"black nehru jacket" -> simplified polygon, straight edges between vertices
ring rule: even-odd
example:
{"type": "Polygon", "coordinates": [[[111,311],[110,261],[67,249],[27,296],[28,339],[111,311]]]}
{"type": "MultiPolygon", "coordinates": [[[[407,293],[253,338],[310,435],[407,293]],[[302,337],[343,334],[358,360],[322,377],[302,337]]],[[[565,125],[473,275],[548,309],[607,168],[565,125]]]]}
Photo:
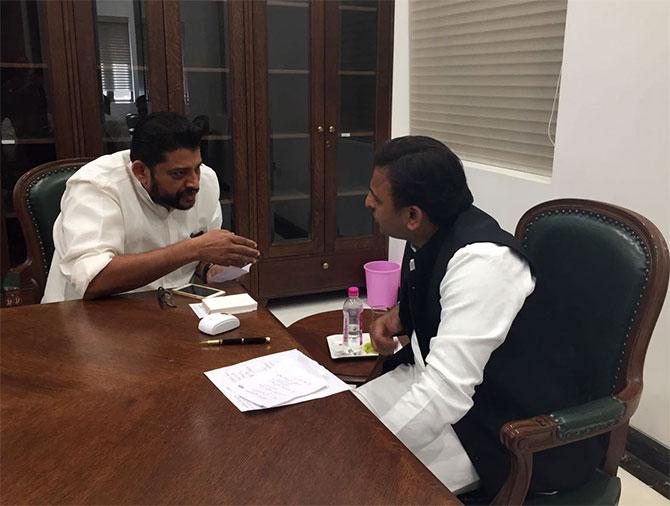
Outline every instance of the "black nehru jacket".
{"type": "MultiPolygon", "coordinates": [[[[473,399],[474,405],[465,416],[454,425],[454,429],[482,480],[482,486],[491,498],[502,486],[509,472],[511,457],[499,440],[499,430],[505,422],[543,414],[590,401],[582,379],[579,362],[572,349],[559,339],[548,337],[542,326],[542,310],[534,304],[532,293],[514,321],[505,341],[491,356],[484,370],[484,381],[476,387],[473,399]]],[[[530,263],[529,259],[514,237],[500,228],[493,218],[473,205],[453,219],[451,225],[442,228],[421,248],[415,252],[407,244],[403,259],[400,295],[400,317],[406,334],[410,336],[415,330],[424,361],[429,353],[430,341],[436,334],[441,312],[439,288],[449,262],[457,250],[469,244],[487,242],[506,246],[530,263]],[[410,259],[414,259],[415,269],[409,269],[410,259]]],[[[535,454],[530,493],[572,489],[587,481],[603,457],[605,450],[601,439],[593,438],[567,446],[535,454]]],[[[414,363],[413,351],[409,345],[386,361],[384,371],[388,371],[403,363],[414,363]]],[[[536,279],[536,291],[542,280],[536,279]]]]}

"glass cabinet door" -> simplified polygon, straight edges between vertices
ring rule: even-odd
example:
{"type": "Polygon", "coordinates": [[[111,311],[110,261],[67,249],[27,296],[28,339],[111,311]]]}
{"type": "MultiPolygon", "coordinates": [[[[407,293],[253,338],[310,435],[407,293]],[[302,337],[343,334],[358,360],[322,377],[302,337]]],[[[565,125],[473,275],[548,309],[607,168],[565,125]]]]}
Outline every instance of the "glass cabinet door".
{"type": "Polygon", "coordinates": [[[232,108],[231,57],[229,19],[230,1],[180,1],[180,24],[182,40],[183,89],[185,114],[192,120],[200,124],[204,130],[201,150],[204,163],[216,171],[219,180],[221,205],[223,214],[223,229],[235,230],[234,207],[234,180],[232,108]]]}
{"type": "Polygon", "coordinates": [[[149,111],[148,76],[146,64],[146,24],[143,1],[138,0],[97,0],[93,3],[97,53],[97,67],[100,89],[101,118],[103,137],[103,154],[129,148],[130,144],[130,132],[139,119],[147,115],[149,111]]]}
{"type": "Polygon", "coordinates": [[[17,1],[3,0],[0,4],[0,14],[2,19],[0,68],[2,97],[1,125],[2,145],[1,161],[2,171],[2,203],[8,237],[12,238],[8,245],[9,252],[3,249],[3,254],[9,254],[11,264],[15,265],[24,260],[25,252],[19,225],[15,217],[12,201],[12,194],[15,183],[22,174],[38,165],[56,159],[56,149],[53,124],[51,86],[49,79],[50,70],[45,43],[45,21],[42,1],[17,1]]]}
{"type": "Polygon", "coordinates": [[[377,25],[378,17],[376,0],[341,0],[338,7],[339,45],[339,58],[337,70],[338,90],[338,113],[336,145],[336,238],[368,236],[374,232],[372,214],[364,205],[371,175],[375,143],[375,119],[377,92],[377,25]]]}
{"type": "Polygon", "coordinates": [[[313,91],[318,84],[320,71],[314,68],[315,36],[312,29],[314,19],[322,10],[321,2],[267,0],[264,13],[264,50],[260,60],[265,62],[265,74],[256,79],[257,83],[264,83],[266,99],[265,110],[261,115],[268,121],[263,126],[269,137],[266,141],[267,173],[260,178],[269,198],[260,205],[269,206],[265,226],[269,235],[270,251],[291,253],[317,247],[322,234],[315,226],[315,208],[322,190],[318,190],[313,169],[317,159],[315,143],[322,142],[322,134],[312,132],[312,126],[323,113],[313,109],[316,102],[313,91]]]}

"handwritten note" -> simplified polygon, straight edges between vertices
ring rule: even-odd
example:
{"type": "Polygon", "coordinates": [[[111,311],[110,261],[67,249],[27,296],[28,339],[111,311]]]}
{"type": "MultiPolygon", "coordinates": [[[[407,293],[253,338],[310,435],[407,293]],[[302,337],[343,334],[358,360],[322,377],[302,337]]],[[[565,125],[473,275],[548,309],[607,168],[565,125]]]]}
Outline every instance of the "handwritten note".
{"type": "Polygon", "coordinates": [[[241,411],[255,410],[287,405],[325,397],[351,388],[319,364],[297,350],[286,351],[260,357],[233,365],[209,371],[204,373],[221,392],[241,411]]]}
{"type": "Polygon", "coordinates": [[[237,383],[240,396],[260,406],[267,408],[283,404],[291,400],[314,392],[326,386],[326,381],[301,369],[283,370],[277,370],[277,368],[272,368],[237,383]]]}

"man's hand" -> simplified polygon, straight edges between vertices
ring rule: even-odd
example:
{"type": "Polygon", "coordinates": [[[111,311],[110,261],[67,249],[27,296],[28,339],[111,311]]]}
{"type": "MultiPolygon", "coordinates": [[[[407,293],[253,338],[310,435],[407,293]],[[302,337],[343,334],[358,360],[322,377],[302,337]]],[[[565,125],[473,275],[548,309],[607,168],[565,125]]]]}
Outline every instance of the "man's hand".
{"type": "Polygon", "coordinates": [[[199,259],[204,262],[211,262],[220,265],[242,267],[249,263],[255,263],[260,255],[255,242],[226,230],[220,230],[211,230],[204,234],[192,239],[198,252],[199,259]]]}
{"type": "Polygon", "coordinates": [[[394,308],[375,320],[372,324],[370,328],[371,341],[376,351],[383,356],[392,355],[395,349],[396,344],[394,338],[397,335],[403,330],[399,315],[399,306],[396,305],[394,308]]]}

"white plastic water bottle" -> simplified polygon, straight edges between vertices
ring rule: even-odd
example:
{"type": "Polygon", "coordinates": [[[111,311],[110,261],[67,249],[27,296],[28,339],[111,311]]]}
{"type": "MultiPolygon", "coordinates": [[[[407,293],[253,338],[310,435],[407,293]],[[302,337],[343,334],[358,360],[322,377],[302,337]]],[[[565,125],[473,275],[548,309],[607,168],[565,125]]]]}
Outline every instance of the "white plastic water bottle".
{"type": "Polygon", "coordinates": [[[363,303],[359,297],[359,289],[356,287],[350,287],[348,290],[348,297],[343,306],[343,344],[348,354],[353,355],[360,355],[362,347],[362,316],[364,308],[363,303]]]}

